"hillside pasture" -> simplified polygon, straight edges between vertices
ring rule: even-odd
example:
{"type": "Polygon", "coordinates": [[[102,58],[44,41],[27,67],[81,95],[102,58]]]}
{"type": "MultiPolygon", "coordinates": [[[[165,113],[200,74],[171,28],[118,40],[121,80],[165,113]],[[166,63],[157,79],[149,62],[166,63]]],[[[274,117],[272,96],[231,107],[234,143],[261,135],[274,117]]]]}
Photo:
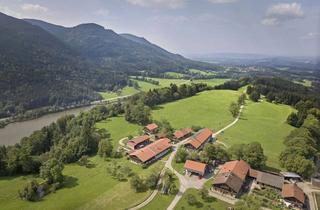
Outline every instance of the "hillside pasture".
{"type": "Polygon", "coordinates": [[[278,159],[279,155],[284,148],[283,140],[294,128],[286,123],[286,117],[294,110],[289,106],[283,105],[279,105],[262,101],[264,102],[254,103],[248,101],[247,105],[245,106],[241,117],[239,121],[232,127],[227,130],[218,137],[219,140],[225,143],[230,146],[234,144],[255,142],[260,142],[264,150],[265,155],[268,156],[267,165],[276,169],[280,169],[279,163],[278,159]]]}

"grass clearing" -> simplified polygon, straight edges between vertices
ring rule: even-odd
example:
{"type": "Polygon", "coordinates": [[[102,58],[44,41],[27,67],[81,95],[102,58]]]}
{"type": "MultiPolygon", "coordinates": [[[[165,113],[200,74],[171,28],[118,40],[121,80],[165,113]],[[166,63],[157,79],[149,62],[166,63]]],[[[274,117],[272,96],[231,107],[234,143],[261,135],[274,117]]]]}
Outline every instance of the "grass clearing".
{"type": "Polygon", "coordinates": [[[210,86],[213,86],[220,85],[226,82],[227,81],[231,80],[229,79],[206,79],[202,80],[194,80],[191,82],[196,83],[205,83],[210,86]]]}
{"type": "Polygon", "coordinates": [[[184,74],[176,72],[166,72],[165,75],[175,78],[181,78],[185,76],[184,74]]]}
{"type": "Polygon", "coordinates": [[[197,74],[205,76],[212,76],[216,74],[213,72],[203,70],[195,69],[189,69],[189,72],[195,74],[197,74]]]}
{"type": "MultiPolygon", "coordinates": [[[[106,171],[107,162],[98,156],[90,157],[90,161],[93,167],[88,168],[74,164],[66,164],[63,173],[65,176],[65,187],[45,197],[42,201],[36,202],[29,202],[20,200],[17,193],[28,181],[38,177],[28,176],[6,177],[0,177],[0,209],[7,210],[25,209],[36,210],[40,210],[44,209],[48,210],[93,209],[124,209],[141,202],[150,194],[150,191],[139,193],[135,193],[131,188],[129,182],[120,182],[112,178],[106,171]]],[[[129,135],[136,135],[140,126],[128,123],[121,116],[112,118],[97,124],[97,128],[106,128],[110,132],[110,136],[115,146],[118,146],[118,140],[129,135]]],[[[117,159],[117,163],[127,165],[136,173],[142,176],[146,176],[153,171],[160,171],[164,165],[163,161],[159,161],[153,164],[148,168],[143,170],[141,166],[129,162],[126,158],[117,159]]]]}
{"type": "Polygon", "coordinates": [[[203,209],[208,206],[209,206],[213,209],[218,210],[225,210],[229,207],[231,207],[233,206],[222,201],[212,197],[207,201],[203,200],[199,194],[199,190],[193,189],[188,189],[183,195],[182,197],[174,209],[177,210],[184,210],[182,209],[195,210],[203,209]],[[191,194],[195,196],[198,202],[198,204],[192,206],[188,204],[187,195],[190,194],[191,194]]]}
{"type": "Polygon", "coordinates": [[[312,85],[312,81],[305,79],[301,81],[294,81],[295,83],[303,85],[307,87],[311,87],[312,85]]]}
{"type": "Polygon", "coordinates": [[[279,163],[278,159],[279,155],[284,148],[283,140],[294,128],[286,123],[286,117],[294,110],[290,106],[273,104],[265,101],[257,103],[254,103],[250,101],[247,101],[247,105],[245,106],[241,117],[239,121],[232,127],[227,130],[218,137],[222,141],[228,145],[231,145],[241,143],[248,143],[256,141],[261,143],[265,154],[268,158],[267,163],[268,166],[278,169],[280,169],[279,163]]]}
{"type": "Polygon", "coordinates": [[[217,131],[233,121],[234,119],[229,111],[229,107],[230,103],[236,101],[240,93],[236,91],[222,90],[214,90],[212,91],[206,91],[198,94],[198,95],[188,98],[165,104],[157,107],[152,113],[153,119],[158,120],[165,119],[169,121],[174,128],[178,129],[188,127],[190,127],[194,125],[211,128],[213,131],[217,131]]]}
{"type": "Polygon", "coordinates": [[[105,92],[99,92],[99,93],[103,98],[104,99],[109,99],[121,96],[125,96],[135,94],[139,92],[140,91],[132,87],[125,87],[118,92],[113,92],[109,91],[105,92]]]}

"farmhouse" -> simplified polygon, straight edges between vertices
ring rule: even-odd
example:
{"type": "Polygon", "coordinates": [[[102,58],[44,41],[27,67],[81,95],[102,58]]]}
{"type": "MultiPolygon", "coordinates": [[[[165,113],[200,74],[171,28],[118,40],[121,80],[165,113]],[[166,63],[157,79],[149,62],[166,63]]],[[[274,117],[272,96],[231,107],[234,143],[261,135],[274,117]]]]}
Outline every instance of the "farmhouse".
{"type": "Polygon", "coordinates": [[[250,167],[245,161],[241,160],[240,161],[237,160],[228,162],[221,166],[219,171],[213,182],[213,189],[221,192],[230,194],[234,196],[237,196],[241,190],[246,180],[246,178],[249,173],[250,167]]]}
{"type": "Polygon", "coordinates": [[[200,176],[201,177],[205,175],[207,168],[206,164],[205,164],[198,162],[190,160],[187,160],[184,165],[185,172],[190,174],[196,174],[200,176]]]}
{"type": "Polygon", "coordinates": [[[141,148],[149,144],[150,142],[150,137],[147,135],[142,135],[144,136],[140,136],[132,139],[128,141],[127,146],[129,148],[132,150],[140,149],[141,148]]]}
{"type": "Polygon", "coordinates": [[[284,184],[282,190],[282,196],[286,202],[287,202],[296,207],[301,208],[302,208],[305,202],[305,196],[303,191],[295,184],[284,184]]]}
{"type": "Polygon", "coordinates": [[[152,135],[150,134],[155,134],[158,128],[158,125],[154,123],[150,124],[148,124],[148,125],[144,127],[144,132],[147,134],[152,135]]]}
{"type": "Polygon", "coordinates": [[[189,140],[185,143],[185,147],[190,148],[188,149],[198,150],[202,149],[205,143],[212,141],[213,137],[212,139],[213,132],[208,128],[204,128],[189,138],[189,140]]]}
{"type": "Polygon", "coordinates": [[[170,140],[166,138],[164,138],[156,141],[138,150],[136,150],[129,154],[129,157],[134,161],[138,163],[145,164],[149,164],[153,162],[162,157],[170,151],[172,145],[170,144],[170,140]]]}
{"type": "Polygon", "coordinates": [[[280,190],[282,189],[284,181],[284,178],[281,176],[280,176],[273,174],[259,171],[257,177],[256,181],[257,183],[258,184],[263,187],[263,186],[267,186],[280,190]]]}
{"type": "Polygon", "coordinates": [[[188,137],[192,134],[193,130],[190,128],[183,128],[185,129],[178,130],[174,132],[174,139],[177,140],[183,140],[181,139],[186,138],[188,137]]]}

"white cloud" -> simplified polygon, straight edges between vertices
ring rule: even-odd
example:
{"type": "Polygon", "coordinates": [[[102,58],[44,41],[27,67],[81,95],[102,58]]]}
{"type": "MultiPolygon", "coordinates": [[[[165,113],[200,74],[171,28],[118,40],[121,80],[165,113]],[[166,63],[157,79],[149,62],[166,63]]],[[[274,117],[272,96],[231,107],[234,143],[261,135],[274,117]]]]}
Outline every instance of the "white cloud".
{"type": "Polygon", "coordinates": [[[305,35],[300,38],[302,39],[309,40],[318,39],[316,38],[320,39],[320,32],[312,32],[308,33],[305,35]]]}
{"type": "Polygon", "coordinates": [[[185,2],[185,0],[127,0],[128,3],[139,6],[146,7],[167,7],[172,9],[179,8],[183,6],[185,2]]]}
{"type": "Polygon", "coordinates": [[[189,19],[189,18],[185,16],[177,16],[166,15],[162,16],[155,16],[150,19],[154,22],[167,24],[171,24],[184,23],[190,20],[189,19]]]}
{"type": "Polygon", "coordinates": [[[22,10],[26,12],[37,12],[44,13],[48,11],[48,8],[40,5],[38,4],[23,4],[21,7],[22,10]]]}
{"type": "Polygon", "coordinates": [[[302,9],[301,4],[295,3],[281,3],[273,5],[267,10],[265,18],[261,21],[262,24],[267,25],[277,25],[290,20],[299,19],[304,17],[304,13],[302,9]]]}
{"type": "Polygon", "coordinates": [[[21,14],[17,12],[12,10],[8,7],[6,6],[1,6],[0,4],[0,12],[1,12],[7,15],[12,16],[19,18],[21,18],[21,14]]]}
{"type": "Polygon", "coordinates": [[[211,3],[216,4],[225,4],[237,2],[239,0],[207,0],[211,3]]]}

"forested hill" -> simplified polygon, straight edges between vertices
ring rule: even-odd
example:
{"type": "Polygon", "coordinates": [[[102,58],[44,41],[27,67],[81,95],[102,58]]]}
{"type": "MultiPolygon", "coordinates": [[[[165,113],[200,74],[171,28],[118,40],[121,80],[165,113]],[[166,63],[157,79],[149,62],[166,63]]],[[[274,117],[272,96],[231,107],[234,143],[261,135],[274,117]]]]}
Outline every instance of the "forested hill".
{"type": "Polygon", "coordinates": [[[33,25],[23,20],[17,19],[0,13],[0,95],[0,117],[5,117],[29,109],[51,105],[61,105],[95,99],[99,96],[95,94],[95,90],[106,89],[113,85],[122,81],[126,81],[126,77],[118,76],[114,77],[114,72],[110,78],[108,69],[100,69],[91,63],[82,58],[81,55],[56,37],[39,27],[33,25]]]}
{"type": "Polygon", "coordinates": [[[99,25],[91,23],[87,24],[82,24],[74,27],[68,28],[51,24],[39,20],[27,19],[25,20],[44,29],[57,37],[73,49],[83,56],[91,60],[100,65],[120,71],[128,71],[143,70],[157,72],[186,70],[184,69],[192,68],[215,69],[214,65],[191,60],[187,59],[180,55],[171,53],[158,46],[153,44],[146,40],[146,39],[127,34],[120,35],[109,29],[106,29],[99,25]]]}

